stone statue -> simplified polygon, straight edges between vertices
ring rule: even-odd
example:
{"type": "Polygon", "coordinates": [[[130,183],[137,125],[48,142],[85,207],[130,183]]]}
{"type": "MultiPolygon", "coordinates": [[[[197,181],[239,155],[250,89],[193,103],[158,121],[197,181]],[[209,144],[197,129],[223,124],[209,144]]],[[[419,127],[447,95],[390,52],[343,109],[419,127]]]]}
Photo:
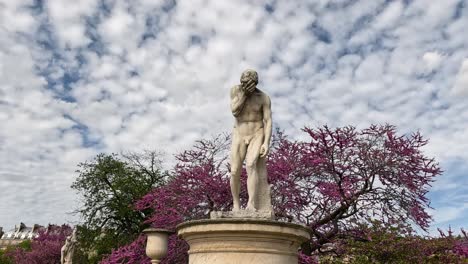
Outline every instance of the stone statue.
{"type": "Polygon", "coordinates": [[[73,260],[73,258],[78,241],[77,240],[77,235],[76,233],[77,229],[75,228],[70,236],[67,237],[64,245],[61,249],[61,264],[72,264],[73,260]]]}
{"type": "Polygon", "coordinates": [[[270,188],[267,179],[266,162],[266,158],[268,154],[272,131],[271,104],[269,96],[255,86],[258,84],[258,75],[256,71],[250,69],[243,72],[240,79],[241,84],[233,86],[230,93],[231,103],[231,110],[235,120],[232,136],[231,159],[231,177],[230,182],[233,199],[233,212],[240,211],[240,205],[239,197],[240,189],[240,176],[243,162],[245,161],[248,178],[247,182],[248,202],[245,211],[266,213],[271,215],[272,211],[271,203],[270,188]]]}
{"type": "MultiPolygon", "coordinates": [[[[188,263],[193,264],[251,264],[255,263],[282,264],[298,264],[298,250],[303,243],[311,240],[312,230],[299,224],[280,221],[275,221],[271,203],[270,187],[267,180],[266,159],[268,154],[272,131],[271,106],[270,98],[263,92],[256,87],[258,83],[258,74],[253,70],[247,70],[242,73],[239,84],[232,87],[230,94],[231,110],[235,120],[232,136],[231,157],[231,177],[230,181],[233,200],[233,211],[210,211],[210,219],[189,221],[183,222],[176,227],[178,237],[184,239],[190,247],[188,254],[188,263]],[[239,200],[240,188],[240,177],[244,161],[246,165],[248,199],[246,209],[241,209],[239,200]]],[[[167,238],[160,239],[159,246],[148,240],[146,251],[152,259],[152,263],[159,263],[158,247],[167,243],[167,238]]]]}

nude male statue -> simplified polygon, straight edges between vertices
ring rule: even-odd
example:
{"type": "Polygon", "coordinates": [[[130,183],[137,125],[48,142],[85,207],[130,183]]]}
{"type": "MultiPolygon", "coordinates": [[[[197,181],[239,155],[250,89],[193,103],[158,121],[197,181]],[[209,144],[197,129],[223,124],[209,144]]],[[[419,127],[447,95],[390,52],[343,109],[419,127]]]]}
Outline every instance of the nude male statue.
{"type": "Polygon", "coordinates": [[[242,73],[240,80],[241,84],[232,87],[230,95],[231,101],[231,109],[232,113],[235,118],[235,123],[232,135],[231,160],[231,177],[230,182],[233,199],[233,211],[240,211],[240,205],[239,197],[240,189],[240,176],[243,163],[245,159],[247,173],[248,177],[247,182],[247,189],[249,197],[246,210],[253,211],[271,211],[271,202],[270,189],[267,181],[266,158],[268,154],[272,131],[271,106],[270,98],[266,94],[256,87],[258,83],[258,74],[253,70],[247,70],[242,73]]]}
{"type": "Polygon", "coordinates": [[[63,264],[71,264],[73,263],[73,259],[77,245],[78,242],[77,237],[77,230],[78,229],[74,228],[72,234],[66,238],[65,243],[62,247],[61,250],[61,258],[60,263],[63,264]]]}

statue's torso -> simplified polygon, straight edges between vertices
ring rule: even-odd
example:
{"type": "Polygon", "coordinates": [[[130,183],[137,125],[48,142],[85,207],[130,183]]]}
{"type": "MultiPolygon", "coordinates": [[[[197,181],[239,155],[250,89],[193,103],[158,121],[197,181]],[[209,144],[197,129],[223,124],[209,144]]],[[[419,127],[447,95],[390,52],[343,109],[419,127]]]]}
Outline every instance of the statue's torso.
{"type": "Polygon", "coordinates": [[[235,128],[240,135],[250,135],[256,132],[261,128],[263,128],[263,107],[266,95],[261,91],[257,89],[256,91],[249,96],[246,100],[243,108],[240,114],[236,117],[235,128]]]}

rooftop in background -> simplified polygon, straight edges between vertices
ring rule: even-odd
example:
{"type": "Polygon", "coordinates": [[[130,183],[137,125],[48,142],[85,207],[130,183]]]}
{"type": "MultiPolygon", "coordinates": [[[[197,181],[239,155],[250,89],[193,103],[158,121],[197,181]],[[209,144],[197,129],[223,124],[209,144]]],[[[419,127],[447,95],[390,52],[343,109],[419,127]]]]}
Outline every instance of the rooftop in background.
{"type": "Polygon", "coordinates": [[[22,221],[18,226],[15,225],[14,229],[4,232],[0,226],[0,249],[5,248],[10,245],[12,246],[17,245],[25,240],[29,240],[37,236],[41,230],[45,230],[49,227],[46,228],[43,226],[35,224],[31,227],[26,226],[22,221]]]}

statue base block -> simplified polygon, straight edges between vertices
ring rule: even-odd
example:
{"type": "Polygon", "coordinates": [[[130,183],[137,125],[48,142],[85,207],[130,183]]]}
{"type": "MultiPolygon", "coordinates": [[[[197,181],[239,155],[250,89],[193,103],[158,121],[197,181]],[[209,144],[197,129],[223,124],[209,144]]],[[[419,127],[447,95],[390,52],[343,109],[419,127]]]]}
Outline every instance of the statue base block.
{"type": "Polygon", "coordinates": [[[301,244],[310,239],[310,229],[304,226],[297,224],[266,220],[248,218],[244,219],[238,218],[219,218],[221,219],[198,220],[185,222],[177,226],[177,230],[178,236],[185,240],[190,246],[189,255],[189,264],[293,264],[298,263],[298,250],[301,244]]]}
{"type": "Polygon", "coordinates": [[[274,220],[274,213],[271,211],[254,211],[244,210],[241,210],[237,211],[214,211],[210,213],[210,219],[234,218],[238,218],[245,219],[249,218],[260,219],[274,220]]]}

